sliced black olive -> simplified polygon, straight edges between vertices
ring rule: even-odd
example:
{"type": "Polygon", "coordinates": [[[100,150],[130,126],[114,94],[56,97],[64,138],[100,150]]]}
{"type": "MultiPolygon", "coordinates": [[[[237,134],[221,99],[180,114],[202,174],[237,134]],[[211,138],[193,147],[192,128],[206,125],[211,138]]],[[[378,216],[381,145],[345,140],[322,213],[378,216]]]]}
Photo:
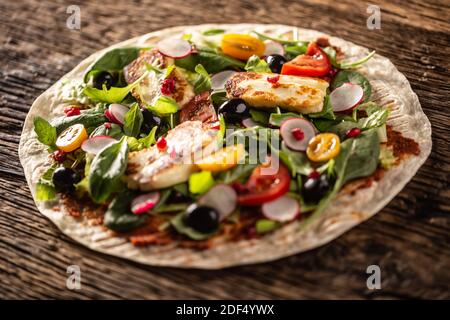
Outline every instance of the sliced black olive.
{"type": "Polygon", "coordinates": [[[303,198],[306,203],[316,203],[325,196],[328,191],[330,187],[330,182],[326,174],[324,174],[319,177],[308,177],[305,182],[302,189],[302,194],[303,198]]]}
{"type": "Polygon", "coordinates": [[[56,190],[60,192],[71,192],[75,190],[74,184],[78,183],[80,180],[80,176],[73,170],[69,168],[61,167],[57,169],[54,172],[52,180],[56,190]]]}
{"type": "Polygon", "coordinates": [[[231,122],[238,122],[242,120],[244,118],[249,117],[250,113],[249,112],[249,108],[246,104],[244,100],[240,99],[231,99],[233,100],[224,101],[226,102],[222,103],[218,109],[219,113],[223,114],[224,117],[226,121],[231,122]]]}
{"type": "Polygon", "coordinates": [[[266,57],[266,61],[268,65],[272,72],[277,73],[281,73],[281,71],[283,64],[287,62],[286,58],[281,55],[275,54],[274,54],[266,57]]]}
{"type": "Polygon", "coordinates": [[[110,73],[106,71],[102,71],[94,76],[93,82],[93,86],[98,89],[102,89],[103,88],[103,84],[105,84],[107,89],[110,89],[115,84],[116,80],[114,76],[110,73]]]}
{"type": "Polygon", "coordinates": [[[184,216],[183,220],[186,225],[199,232],[204,233],[210,233],[215,231],[219,226],[219,213],[211,207],[203,206],[199,206],[194,203],[187,208],[184,216]]]}
{"type": "Polygon", "coordinates": [[[155,126],[160,126],[161,124],[161,118],[155,115],[150,111],[146,108],[142,108],[141,110],[143,115],[144,120],[142,124],[141,130],[145,133],[149,133],[151,129],[155,126]]]}

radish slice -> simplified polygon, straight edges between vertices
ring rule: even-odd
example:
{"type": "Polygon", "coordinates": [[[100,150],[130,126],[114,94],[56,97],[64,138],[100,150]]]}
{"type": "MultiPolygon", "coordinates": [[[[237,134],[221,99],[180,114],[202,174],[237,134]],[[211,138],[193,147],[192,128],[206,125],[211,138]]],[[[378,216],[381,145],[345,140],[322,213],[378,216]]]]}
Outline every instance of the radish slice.
{"type": "Polygon", "coordinates": [[[265,217],[271,220],[282,222],[287,222],[292,220],[296,218],[300,213],[300,206],[297,200],[285,195],[278,198],[272,201],[264,203],[262,206],[262,212],[265,217]]]}
{"type": "Polygon", "coordinates": [[[237,195],[235,190],[231,186],[224,184],[219,184],[210,189],[210,190],[197,201],[198,204],[208,206],[216,210],[220,215],[220,220],[224,219],[228,216],[235,210],[237,203],[237,195]]]}
{"type": "Polygon", "coordinates": [[[114,103],[115,104],[111,104],[108,108],[110,117],[111,117],[111,121],[121,125],[125,124],[124,123],[125,115],[129,110],[129,108],[125,106],[120,104],[114,103]]]}
{"type": "Polygon", "coordinates": [[[211,88],[214,90],[223,90],[228,79],[236,73],[236,71],[228,70],[227,70],[214,74],[211,78],[211,88]]]}
{"type": "Polygon", "coordinates": [[[186,40],[170,38],[166,38],[158,42],[156,46],[160,53],[167,56],[175,59],[179,59],[183,58],[187,56],[191,53],[192,49],[191,44],[186,40]]]}
{"type": "Polygon", "coordinates": [[[153,208],[159,200],[160,196],[159,192],[154,191],[156,192],[152,192],[138,196],[132,200],[131,205],[131,209],[132,213],[137,214],[141,214],[147,212],[153,208]]]}
{"type": "Polygon", "coordinates": [[[263,55],[266,56],[276,54],[284,56],[285,55],[285,51],[283,46],[279,43],[274,41],[268,40],[264,42],[265,46],[265,51],[263,55]]]}
{"type": "Polygon", "coordinates": [[[260,125],[251,118],[247,118],[243,120],[242,121],[242,125],[246,127],[247,128],[256,127],[254,126],[258,126],[260,125]]]}
{"type": "Polygon", "coordinates": [[[337,88],[331,92],[330,97],[330,101],[333,111],[337,112],[350,110],[357,106],[363,99],[364,95],[364,92],[362,87],[356,84],[350,83],[344,83],[343,85],[337,88]]]}
{"type": "Polygon", "coordinates": [[[117,140],[111,137],[107,136],[96,136],[86,140],[82,143],[81,148],[84,152],[91,153],[95,155],[99,153],[104,149],[113,144],[117,142],[117,140]]]}
{"type": "Polygon", "coordinates": [[[306,150],[309,142],[316,134],[314,126],[308,121],[302,118],[293,118],[283,121],[280,129],[280,133],[286,146],[293,150],[302,151],[306,150]]]}

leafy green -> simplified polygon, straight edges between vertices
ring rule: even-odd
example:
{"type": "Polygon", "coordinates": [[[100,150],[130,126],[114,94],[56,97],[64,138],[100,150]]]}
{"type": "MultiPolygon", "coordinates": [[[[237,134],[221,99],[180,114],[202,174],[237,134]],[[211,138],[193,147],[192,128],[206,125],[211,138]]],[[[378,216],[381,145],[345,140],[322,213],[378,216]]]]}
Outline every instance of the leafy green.
{"type": "Polygon", "coordinates": [[[92,71],[105,71],[120,70],[137,58],[139,53],[140,49],[131,47],[132,48],[119,48],[106,52],[103,56],[99,58],[85,75],[84,80],[86,83],[92,74],[92,71]]]}
{"type": "Polygon", "coordinates": [[[383,145],[380,149],[380,164],[383,169],[389,169],[393,167],[396,163],[397,162],[397,158],[394,156],[392,148],[388,148],[387,146],[383,145]]]}
{"type": "Polygon", "coordinates": [[[340,68],[340,64],[337,62],[336,57],[336,51],[333,47],[329,46],[327,48],[326,46],[323,50],[327,55],[333,67],[338,68],[340,68]]]}
{"type": "Polygon", "coordinates": [[[258,123],[266,126],[269,122],[270,114],[266,112],[257,110],[255,109],[250,109],[250,113],[251,117],[254,121],[258,123]]]}
{"type": "Polygon", "coordinates": [[[377,104],[374,102],[370,101],[368,102],[362,103],[355,107],[352,112],[352,116],[355,121],[359,120],[358,119],[358,111],[365,111],[368,116],[369,114],[369,116],[375,112],[381,109],[381,107],[377,104]]]}
{"type": "Polygon", "coordinates": [[[363,130],[368,129],[380,127],[385,124],[389,115],[389,110],[387,109],[381,109],[369,115],[369,117],[361,119],[360,122],[362,122],[361,127],[363,130]]]}
{"type": "Polygon", "coordinates": [[[218,91],[213,91],[210,96],[212,103],[216,106],[218,106],[228,100],[226,96],[226,92],[225,90],[222,90],[218,91]]]}
{"type": "Polygon", "coordinates": [[[336,117],[333,111],[330,100],[329,95],[326,95],[323,103],[323,107],[321,111],[320,112],[308,114],[309,117],[312,118],[322,118],[332,120],[336,119],[336,117]]]}
{"type": "Polygon", "coordinates": [[[371,96],[371,87],[370,83],[363,75],[358,72],[350,70],[342,70],[337,73],[330,86],[332,90],[341,86],[345,83],[351,83],[360,85],[363,89],[364,93],[364,102],[369,101],[371,96]]]}
{"type": "Polygon", "coordinates": [[[57,131],[55,127],[51,125],[48,121],[38,116],[34,118],[34,131],[36,132],[38,140],[42,143],[48,146],[53,147],[55,144],[57,136],[57,131]]]}
{"type": "Polygon", "coordinates": [[[292,45],[297,45],[307,43],[307,42],[295,40],[287,40],[270,36],[254,31],[253,32],[262,40],[269,40],[281,43],[281,44],[292,45]]]}
{"type": "Polygon", "coordinates": [[[139,142],[143,144],[144,147],[148,148],[156,142],[156,137],[155,137],[158,127],[156,126],[154,126],[146,137],[145,137],[138,139],[139,142]]]}
{"type": "Polygon", "coordinates": [[[55,198],[56,194],[55,188],[52,181],[53,174],[56,169],[56,165],[53,165],[45,172],[39,180],[36,186],[36,199],[39,201],[47,201],[52,200],[55,198]]]}
{"type": "Polygon", "coordinates": [[[211,172],[209,171],[199,171],[201,172],[192,173],[189,178],[189,191],[193,194],[202,194],[209,190],[215,183],[214,179],[211,172]]]}
{"type": "Polygon", "coordinates": [[[306,43],[302,43],[299,45],[286,45],[284,46],[285,52],[285,56],[287,60],[291,60],[298,56],[299,55],[306,53],[308,45],[308,43],[304,42],[306,43]]]}
{"type": "Polygon", "coordinates": [[[256,55],[252,55],[248,60],[244,68],[245,70],[250,72],[265,73],[272,73],[272,72],[267,63],[267,62],[261,59],[256,55]]]}
{"type": "Polygon", "coordinates": [[[101,203],[108,199],[111,193],[116,191],[120,185],[121,179],[126,169],[128,158],[128,147],[125,135],[120,141],[104,149],[96,155],[91,164],[88,180],[89,180],[89,192],[92,199],[97,203],[101,203]]]}
{"type": "Polygon", "coordinates": [[[368,54],[368,55],[361,59],[356,61],[350,62],[348,62],[344,61],[340,63],[340,68],[343,69],[351,69],[356,68],[360,66],[369,60],[374,56],[375,52],[376,51],[373,51],[368,54]]]}
{"type": "Polygon", "coordinates": [[[122,129],[121,126],[113,123],[110,123],[108,128],[104,126],[106,125],[105,124],[101,124],[96,128],[93,131],[90,135],[90,137],[101,136],[108,136],[112,137],[116,139],[120,139],[123,135],[122,129]]]}
{"type": "Polygon", "coordinates": [[[201,64],[199,64],[195,67],[195,71],[197,74],[197,78],[194,83],[194,90],[195,94],[198,94],[203,92],[208,91],[211,89],[211,79],[208,73],[205,69],[201,64]]]}
{"type": "Polygon", "coordinates": [[[319,203],[314,213],[302,223],[302,228],[304,228],[321,215],[330,202],[346,182],[358,178],[369,176],[375,171],[378,165],[380,150],[380,145],[378,136],[376,130],[370,130],[366,131],[356,138],[348,139],[341,143],[341,149],[339,154],[335,159],[334,168],[337,178],[333,188],[319,203]]]}
{"type": "Polygon", "coordinates": [[[224,33],[225,31],[224,29],[214,28],[213,29],[209,29],[202,32],[202,35],[206,36],[210,36],[224,33]]]}
{"type": "Polygon", "coordinates": [[[145,222],[148,217],[146,214],[136,215],[132,213],[130,208],[132,199],[137,195],[130,190],[126,189],[119,193],[109,205],[104,217],[104,225],[109,229],[119,232],[125,232],[135,228],[139,226],[145,222]]]}
{"type": "Polygon", "coordinates": [[[129,136],[136,137],[139,135],[142,123],[143,123],[143,115],[138,104],[134,103],[130,108],[125,115],[123,129],[125,134],[129,136]]]}
{"type": "Polygon", "coordinates": [[[92,109],[82,110],[80,115],[68,117],[64,116],[53,119],[52,124],[56,129],[57,134],[59,134],[66,129],[71,126],[75,124],[83,124],[85,128],[97,127],[107,121],[104,115],[104,107],[97,107],[92,109]]]}
{"type": "Polygon", "coordinates": [[[185,235],[194,240],[203,240],[208,238],[218,231],[216,230],[210,233],[202,233],[195,230],[185,224],[183,220],[184,216],[184,212],[183,212],[174,217],[171,221],[171,225],[175,228],[175,230],[181,234],[185,235]]]}
{"type": "Polygon", "coordinates": [[[291,112],[286,112],[288,113],[272,113],[270,114],[269,123],[273,126],[275,126],[280,127],[283,121],[293,118],[303,118],[303,116],[299,114],[291,112]]]}
{"type": "Polygon", "coordinates": [[[142,144],[139,140],[134,137],[130,136],[126,136],[125,135],[128,146],[128,148],[129,152],[138,151],[142,150],[144,147],[143,142],[142,144]]]}
{"type": "Polygon", "coordinates": [[[197,48],[197,54],[193,54],[183,59],[179,59],[175,60],[175,65],[190,71],[195,72],[195,65],[201,64],[209,74],[217,73],[218,72],[230,68],[234,68],[243,69],[245,65],[242,61],[235,59],[217,52],[215,50],[204,48],[197,48]]]}
{"type": "Polygon", "coordinates": [[[167,96],[162,95],[164,96],[159,97],[154,106],[148,106],[148,109],[157,114],[161,116],[166,116],[175,113],[179,110],[179,106],[175,100],[167,96]]]}
{"type": "Polygon", "coordinates": [[[290,170],[293,177],[297,174],[308,175],[314,170],[306,155],[304,152],[294,151],[290,149],[283,142],[278,157],[287,165],[290,170]]]}
{"type": "Polygon", "coordinates": [[[259,234],[263,234],[274,230],[280,227],[281,225],[282,224],[276,221],[265,219],[259,219],[261,220],[257,220],[255,225],[256,231],[259,234]]]}
{"type": "Polygon", "coordinates": [[[224,182],[222,183],[228,184],[238,180],[242,180],[248,177],[251,173],[258,165],[259,164],[251,164],[247,162],[243,164],[239,164],[235,167],[229,170],[220,173],[217,178],[218,180],[224,182]]]}

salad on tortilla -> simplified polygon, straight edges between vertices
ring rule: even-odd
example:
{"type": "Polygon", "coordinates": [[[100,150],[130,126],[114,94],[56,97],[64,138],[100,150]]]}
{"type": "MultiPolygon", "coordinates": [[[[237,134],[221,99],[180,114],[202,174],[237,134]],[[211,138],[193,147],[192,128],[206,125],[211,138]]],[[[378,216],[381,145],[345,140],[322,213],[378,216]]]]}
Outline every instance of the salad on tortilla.
{"type": "Polygon", "coordinates": [[[33,187],[37,202],[59,203],[73,220],[82,218],[116,237],[125,239],[135,246],[171,246],[193,249],[210,249],[221,243],[260,239],[295,222],[297,232],[306,229],[324,213],[337,194],[351,182],[360,181],[358,188],[362,188],[383,177],[383,173],[396,166],[405,155],[418,155],[420,151],[417,143],[386,125],[391,112],[388,105],[381,105],[373,99],[371,83],[358,69],[375,55],[373,51],[358,59],[349,59],[341,48],[332,45],[326,36],[303,41],[301,32],[290,37],[269,35],[252,29],[237,33],[220,28],[205,28],[160,38],[144,45],[119,47],[104,52],[85,68],[82,81],[62,83],[55,95],[65,114],[49,118],[37,114],[33,117],[34,131],[40,143],[44,144],[48,153],[48,165],[33,187]]]}

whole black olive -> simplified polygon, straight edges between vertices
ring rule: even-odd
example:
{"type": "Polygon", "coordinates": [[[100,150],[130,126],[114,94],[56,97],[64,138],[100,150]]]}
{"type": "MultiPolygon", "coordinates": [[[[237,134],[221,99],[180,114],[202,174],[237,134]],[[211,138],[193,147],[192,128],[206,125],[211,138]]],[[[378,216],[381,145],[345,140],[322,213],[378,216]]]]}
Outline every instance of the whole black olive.
{"type": "Polygon", "coordinates": [[[319,176],[312,176],[308,177],[303,186],[302,191],[303,198],[306,203],[316,203],[325,196],[328,191],[330,187],[330,182],[326,174],[319,176]]]}
{"type": "Polygon", "coordinates": [[[194,203],[187,208],[183,220],[186,225],[199,232],[204,233],[210,233],[216,230],[219,226],[219,213],[211,207],[203,206],[199,206],[194,203]]]}
{"type": "Polygon", "coordinates": [[[55,187],[57,191],[62,192],[71,192],[75,190],[74,184],[78,183],[80,180],[80,176],[73,170],[69,168],[61,167],[54,171],[52,180],[55,187]]]}
{"type": "Polygon", "coordinates": [[[240,99],[231,99],[233,100],[224,101],[226,102],[222,103],[218,109],[219,113],[223,114],[224,117],[226,121],[231,122],[238,122],[242,120],[244,118],[249,117],[250,113],[249,112],[249,108],[246,104],[244,100],[240,99]]]}
{"type": "Polygon", "coordinates": [[[143,108],[141,109],[143,116],[144,120],[143,121],[141,130],[145,133],[149,133],[151,129],[155,126],[160,126],[161,124],[161,118],[155,115],[149,110],[147,108],[143,108]]]}
{"type": "Polygon", "coordinates": [[[287,62],[286,58],[281,55],[275,54],[274,54],[266,57],[266,61],[268,65],[272,72],[277,73],[281,73],[281,71],[283,64],[287,62]]]}
{"type": "Polygon", "coordinates": [[[93,82],[93,86],[98,89],[102,89],[103,88],[103,84],[105,84],[107,89],[109,89],[115,84],[116,80],[112,74],[106,71],[102,71],[94,76],[93,82]]]}

